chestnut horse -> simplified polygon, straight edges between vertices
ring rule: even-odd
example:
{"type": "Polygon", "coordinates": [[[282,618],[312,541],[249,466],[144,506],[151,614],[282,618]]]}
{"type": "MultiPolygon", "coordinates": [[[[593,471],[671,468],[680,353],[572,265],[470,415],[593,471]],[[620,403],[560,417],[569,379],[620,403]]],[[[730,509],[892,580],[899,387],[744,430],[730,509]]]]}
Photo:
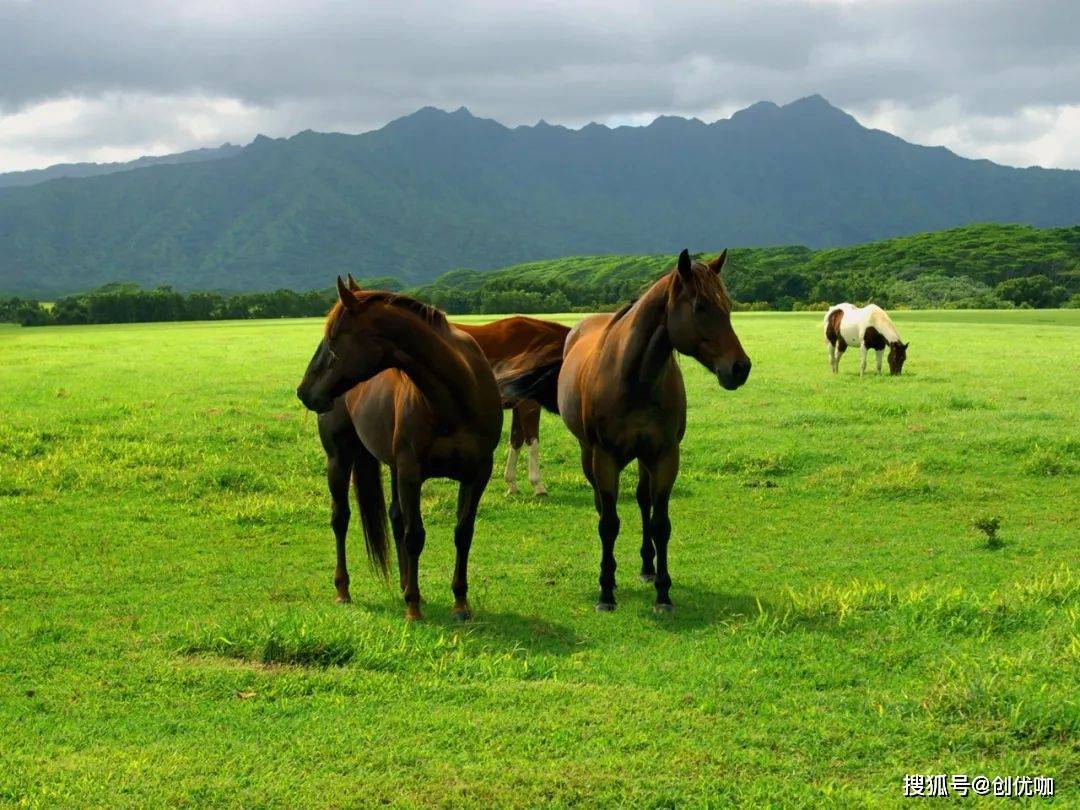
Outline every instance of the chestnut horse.
{"type": "MultiPolygon", "coordinates": [[[[498,380],[508,374],[514,374],[524,367],[557,367],[561,362],[564,343],[570,328],[561,324],[523,316],[514,316],[479,325],[453,323],[454,326],[474,338],[490,362],[498,380]]],[[[517,467],[520,448],[525,444],[528,448],[528,477],[536,497],[548,494],[541,480],[539,457],[539,442],[540,404],[530,399],[507,399],[504,404],[512,410],[510,440],[504,476],[510,494],[517,494],[517,467]]]]}
{"type": "Polygon", "coordinates": [[[679,468],[679,447],[686,425],[685,387],[674,351],[691,356],[707,368],[725,389],[734,390],[747,381],[752,365],[731,325],[731,300],[719,276],[727,251],[709,263],[694,262],[684,249],[675,268],[656,281],[640,298],[613,314],[596,315],[582,320],[569,334],[557,383],[558,408],[566,424],[580,442],[583,471],[593,489],[602,549],[597,610],[615,609],[616,567],[614,547],[620,524],[616,509],[620,473],[632,459],[638,462],[637,500],[642,515],[641,577],[655,583],[657,612],[672,611],[667,551],[671,528],[667,505],[679,468]]]}
{"type": "Polygon", "coordinates": [[[392,495],[390,513],[407,619],[421,619],[418,568],[426,537],[419,505],[422,481],[436,476],[459,481],[454,540],[457,552],[452,585],[455,618],[469,619],[467,564],[479,501],[489,480],[502,427],[501,399],[491,367],[474,340],[449,324],[441,311],[408,297],[386,292],[365,292],[349,287],[338,277],[339,300],[328,314],[324,335],[296,392],[305,406],[318,413],[319,432],[327,457],[327,476],[332,502],[332,523],[337,549],[335,580],[338,602],[351,602],[345,547],[350,515],[348,489],[350,475],[354,482],[369,560],[384,577],[388,574],[386,511],[379,463],[389,465],[392,495]]]}

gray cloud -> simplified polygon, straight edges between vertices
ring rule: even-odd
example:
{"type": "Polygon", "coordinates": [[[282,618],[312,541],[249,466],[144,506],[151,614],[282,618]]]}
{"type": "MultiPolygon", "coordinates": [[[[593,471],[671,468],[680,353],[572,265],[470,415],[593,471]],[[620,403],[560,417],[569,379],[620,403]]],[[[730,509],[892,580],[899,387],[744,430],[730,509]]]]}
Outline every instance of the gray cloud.
{"type": "Polygon", "coordinates": [[[427,104],[451,108],[461,105],[505,123],[615,121],[668,113],[709,116],[765,98],[782,102],[816,92],[872,123],[892,122],[903,136],[926,143],[951,131],[941,117],[947,112],[972,121],[953,145],[1024,163],[1025,156],[1066,153],[1046,141],[1080,134],[1066,128],[1074,116],[1031,113],[1080,106],[1080,48],[1076,48],[1073,0],[976,0],[888,2],[655,2],[457,3],[225,2],[31,2],[0,0],[0,170],[6,154],[71,156],[150,145],[185,148],[224,138],[248,140],[254,125],[275,136],[306,128],[354,131],[370,128],[427,104]],[[82,115],[51,129],[45,104],[80,98],[82,115]],[[239,107],[222,113],[225,99],[239,107]]]}

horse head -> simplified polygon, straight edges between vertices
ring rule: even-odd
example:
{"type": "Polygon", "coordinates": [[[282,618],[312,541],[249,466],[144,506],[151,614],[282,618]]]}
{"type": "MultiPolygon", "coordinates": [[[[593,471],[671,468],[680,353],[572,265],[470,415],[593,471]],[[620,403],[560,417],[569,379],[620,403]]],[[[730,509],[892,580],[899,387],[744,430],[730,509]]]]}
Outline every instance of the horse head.
{"type": "Polygon", "coordinates": [[[324,335],[313,355],[297,391],[297,395],[304,405],[311,410],[322,413],[330,410],[334,399],[386,368],[386,355],[389,348],[384,340],[369,332],[364,314],[373,297],[356,295],[361,290],[350,275],[347,285],[339,276],[337,282],[339,298],[328,315],[324,335]]]}
{"type": "Polygon", "coordinates": [[[693,357],[713,373],[725,389],[734,390],[746,382],[751,368],[751,362],[734,331],[731,320],[732,301],[724,285],[720,274],[726,259],[726,250],[710,262],[705,263],[692,261],[687,250],[682,250],[669,289],[667,305],[667,330],[672,346],[681,353],[693,357]]]}
{"type": "Polygon", "coordinates": [[[909,343],[903,343],[899,341],[894,341],[890,343],[890,351],[887,358],[891,375],[901,375],[903,365],[906,360],[906,354],[909,343]]]}

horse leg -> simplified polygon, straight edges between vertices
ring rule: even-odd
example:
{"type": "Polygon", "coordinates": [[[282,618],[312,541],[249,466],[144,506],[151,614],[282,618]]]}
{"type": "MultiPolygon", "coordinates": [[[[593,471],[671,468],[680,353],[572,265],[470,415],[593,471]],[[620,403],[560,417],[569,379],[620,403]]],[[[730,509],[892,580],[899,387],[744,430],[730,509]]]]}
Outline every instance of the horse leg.
{"type": "Polygon", "coordinates": [[[338,603],[350,603],[351,599],[349,588],[350,580],[346,560],[346,540],[351,514],[349,502],[349,486],[353,463],[353,455],[347,447],[335,447],[335,453],[327,458],[327,479],[332,502],[331,525],[336,539],[336,563],[334,581],[338,603]]]}
{"type": "Polygon", "coordinates": [[[837,371],[838,365],[838,360],[835,342],[829,341],[829,356],[830,368],[834,375],[837,371]]]}
{"type": "Polygon", "coordinates": [[[654,582],[656,574],[654,563],[655,550],[651,535],[651,497],[649,472],[645,465],[639,461],[638,465],[639,473],[639,479],[636,492],[636,498],[641,513],[642,533],[641,557],[642,561],[641,572],[641,581],[646,582],[654,582]]]}
{"type": "Polygon", "coordinates": [[[508,487],[508,494],[513,495],[518,494],[517,479],[517,468],[520,449],[524,441],[524,432],[521,422],[521,416],[519,412],[520,402],[512,407],[512,418],[510,434],[510,441],[504,473],[504,478],[508,487]]]}
{"type": "Polygon", "coordinates": [[[349,502],[349,483],[357,457],[359,441],[347,412],[339,408],[329,413],[320,415],[318,424],[320,437],[327,459],[327,480],[331,501],[331,526],[336,540],[336,562],[334,580],[338,603],[351,602],[349,587],[350,581],[346,561],[346,540],[351,514],[349,502]]]}
{"type": "Polygon", "coordinates": [[[459,487],[457,510],[457,522],[454,535],[456,554],[455,566],[452,587],[455,599],[453,616],[462,622],[471,618],[471,609],[467,600],[468,587],[467,572],[469,553],[473,536],[478,505],[490,475],[490,466],[486,472],[482,471],[474,480],[462,482],[459,487]]]}
{"type": "Polygon", "coordinates": [[[679,450],[677,446],[668,454],[660,458],[651,473],[650,478],[652,501],[652,515],[650,523],[652,538],[656,551],[656,602],[653,609],[657,612],[670,612],[674,610],[669,594],[671,580],[668,570],[667,550],[671,532],[671,525],[668,512],[669,498],[678,472],[679,462],[679,450]]]}
{"type": "Polygon", "coordinates": [[[420,510],[421,479],[418,470],[409,469],[405,471],[399,465],[397,472],[398,500],[402,511],[404,542],[407,559],[407,573],[404,600],[406,604],[406,620],[422,619],[420,607],[421,601],[419,586],[419,560],[425,544],[425,531],[420,510]]]}
{"type": "Polygon", "coordinates": [[[539,435],[540,407],[538,403],[531,401],[520,403],[520,414],[524,440],[528,448],[528,477],[535,496],[540,497],[546,496],[547,492],[541,480],[539,448],[539,435]]]}
{"type": "Polygon", "coordinates": [[[876,370],[879,376],[882,372],[882,363],[883,359],[884,351],[879,348],[876,352],[876,370]]]}
{"type": "Polygon", "coordinates": [[[616,567],[614,548],[620,525],[617,509],[618,478],[621,470],[614,458],[598,448],[594,448],[592,456],[592,471],[594,479],[594,489],[599,505],[599,519],[598,528],[602,549],[599,582],[600,594],[596,609],[602,611],[610,611],[615,609],[616,567]]]}
{"type": "Polygon", "coordinates": [[[594,496],[594,507],[598,515],[600,511],[600,503],[599,496],[595,487],[595,480],[592,470],[592,447],[585,444],[581,444],[581,463],[583,471],[587,481],[592,489],[594,496]]]}
{"type": "Polygon", "coordinates": [[[867,360],[868,348],[864,342],[860,344],[861,354],[860,373],[860,377],[865,376],[865,371],[867,360]]]}
{"type": "Polygon", "coordinates": [[[405,552],[404,531],[404,519],[398,496],[397,477],[393,468],[390,475],[392,496],[390,506],[388,511],[396,548],[398,564],[400,590],[404,592],[407,585],[407,570],[408,560],[405,552]]]}

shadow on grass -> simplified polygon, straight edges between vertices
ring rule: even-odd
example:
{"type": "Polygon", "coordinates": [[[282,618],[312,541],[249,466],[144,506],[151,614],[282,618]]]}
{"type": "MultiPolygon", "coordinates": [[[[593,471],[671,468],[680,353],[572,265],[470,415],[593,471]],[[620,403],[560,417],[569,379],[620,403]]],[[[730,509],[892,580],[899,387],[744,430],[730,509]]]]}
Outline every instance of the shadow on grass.
{"type": "MultiPolygon", "coordinates": [[[[509,611],[490,611],[474,607],[473,618],[463,623],[451,615],[450,603],[424,601],[422,608],[424,618],[421,624],[449,632],[461,632],[476,640],[499,648],[523,650],[530,654],[565,656],[583,648],[585,643],[572,628],[536,616],[509,611]]],[[[361,602],[362,608],[389,621],[404,621],[404,603],[395,597],[361,602]]]]}
{"type": "MultiPolygon", "coordinates": [[[[764,632],[801,630],[835,635],[845,630],[843,618],[835,612],[794,610],[792,606],[778,604],[749,593],[733,593],[706,589],[691,583],[673,582],[670,593],[675,608],[672,613],[655,613],[655,590],[652,583],[641,583],[635,573],[632,579],[624,576],[616,593],[617,609],[620,613],[628,612],[642,621],[654,621],[660,628],[674,633],[694,631],[713,626],[742,627],[754,627],[764,632]]],[[[582,594],[582,599],[595,604],[598,591],[589,591],[582,594]]]]}
{"type": "MultiPolygon", "coordinates": [[[[705,590],[693,585],[683,584],[677,581],[672,584],[670,595],[675,607],[674,613],[658,614],[654,611],[655,589],[652,583],[642,583],[636,573],[631,577],[623,577],[616,592],[617,611],[622,612],[628,611],[645,619],[655,618],[660,625],[675,632],[722,624],[727,625],[755,621],[763,614],[767,616],[777,613],[774,606],[752,594],[738,594],[705,590]]],[[[597,601],[598,590],[591,590],[581,596],[583,601],[593,604],[597,601]]]]}

